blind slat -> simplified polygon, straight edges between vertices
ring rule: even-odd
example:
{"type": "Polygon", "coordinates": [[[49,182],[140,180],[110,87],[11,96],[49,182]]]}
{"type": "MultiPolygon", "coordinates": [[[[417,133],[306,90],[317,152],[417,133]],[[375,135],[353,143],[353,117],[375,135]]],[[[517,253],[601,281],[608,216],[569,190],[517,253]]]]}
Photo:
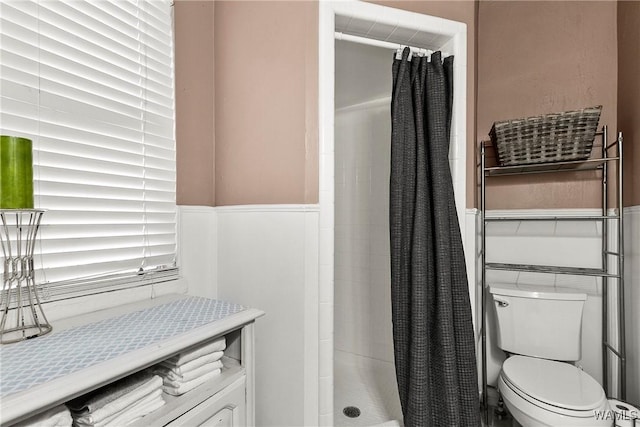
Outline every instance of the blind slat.
{"type": "Polygon", "coordinates": [[[34,146],[34,187],[36,207],[46,209],[42,222],[36,257],[42,263],[36,279],[50,284],[48,294],[62,297],[123,287],[154,279],[165,280],[176,275],[175,263],[176,253],[174,63],[171,2],[167,0],[132,2],[116,0],[93,2],[30,0],[4,0],[0,4],[0,133],[33,139],[34,146]],[[148,280],[137,274],[141,268],[150,272],[148,280]]]}

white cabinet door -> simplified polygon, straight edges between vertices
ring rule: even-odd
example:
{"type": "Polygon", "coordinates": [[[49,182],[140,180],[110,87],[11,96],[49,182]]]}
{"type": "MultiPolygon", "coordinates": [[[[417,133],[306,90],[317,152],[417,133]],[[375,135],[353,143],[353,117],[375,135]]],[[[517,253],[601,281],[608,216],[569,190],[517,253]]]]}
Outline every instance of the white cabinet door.
{"type": "Polygon", "coordinates": [[[210,418],[201,423],[199,427],[232,427],[234,419],[234,410],[238,408],[232,408],[227,406],[223,408],[210,418]]]}
{"type": "Polygon", "coordinates": [[[245,387],[247,377],[243,376],[230,385],[198,405],[167,425],[173,427],[246,427],[246,394],[245,387]]]}

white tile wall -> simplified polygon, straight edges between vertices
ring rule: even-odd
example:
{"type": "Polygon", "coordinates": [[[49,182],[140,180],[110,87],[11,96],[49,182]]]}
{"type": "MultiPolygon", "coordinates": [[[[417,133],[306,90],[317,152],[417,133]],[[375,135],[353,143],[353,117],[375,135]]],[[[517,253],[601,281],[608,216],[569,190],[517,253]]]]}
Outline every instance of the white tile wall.
{"type": "Polygon", "coordinates": [[[392,362],[393,357],[390,288],[390,266],[388,213],[390,158],[390,98],[386,98],[338,110],[335,119],[335,275],[334,292],[335,346],[337,350],[392,362]]]}

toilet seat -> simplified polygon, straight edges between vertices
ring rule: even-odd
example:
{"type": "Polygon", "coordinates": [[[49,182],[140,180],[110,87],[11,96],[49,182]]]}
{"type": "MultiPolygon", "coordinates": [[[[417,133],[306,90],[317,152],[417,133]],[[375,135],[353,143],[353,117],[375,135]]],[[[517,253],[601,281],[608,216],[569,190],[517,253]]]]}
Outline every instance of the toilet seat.
{"type": "Polygon", "coordinates": [[[594,411],[602,406],[606,401],[606,396],[601,386],[589,375],[577,367],[566,363],[524,356],[512,356],[505,361],[502,368],[501,376],[505,384],[523,399],[543,409],[566,416],[582,418],[593,417],[594,411]]]}

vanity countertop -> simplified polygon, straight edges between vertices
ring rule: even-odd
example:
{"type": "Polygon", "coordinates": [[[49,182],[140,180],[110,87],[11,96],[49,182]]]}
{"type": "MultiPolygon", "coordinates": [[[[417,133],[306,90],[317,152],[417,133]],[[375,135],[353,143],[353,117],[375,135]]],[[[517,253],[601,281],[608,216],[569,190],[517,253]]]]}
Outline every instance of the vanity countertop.
{"type": "Polygon", "coordinates": [[[0,424],[4,425],[24,416],[56,405],[154,364],[178,352],[203,341],[237,329],[263,315],[262,311],[245,307],[229,302],[182,295],[170,295],[63,320],[55,322],[53,332],[47,335],[13,344],[0,346],[0,424]]]}

